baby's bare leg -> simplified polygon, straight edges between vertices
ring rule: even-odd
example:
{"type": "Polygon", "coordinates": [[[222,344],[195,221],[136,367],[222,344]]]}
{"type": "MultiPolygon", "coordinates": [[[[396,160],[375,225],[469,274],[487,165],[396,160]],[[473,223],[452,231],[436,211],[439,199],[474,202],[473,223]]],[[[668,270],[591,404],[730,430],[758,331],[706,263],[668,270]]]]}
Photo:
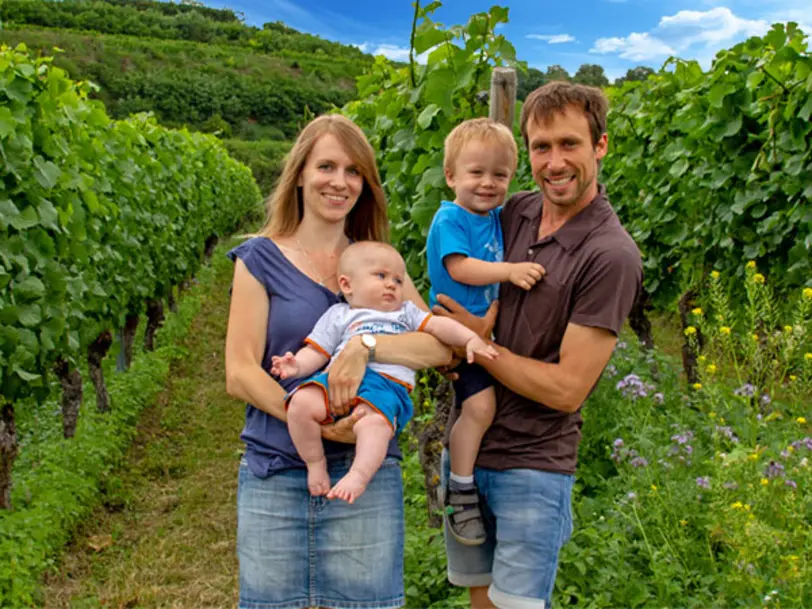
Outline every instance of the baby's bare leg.
{"type": "Polygon", "coordinates": [[[368,411],[353,427],[357,440],[355,456],[350,471],[328,492],[328,499],[338,498],[353,503],[365,490],[367,485],[381,465],[386,455],[388,444],[393,434],[393,430],[387,419],[377,412],[361,404],[357,408],[363,408],[368,411]]]}
{"type": "Polygon", "coordinates": [[[291,398],[287,414],[287,421],[290,434],[299,455],[307,466],[308,477],[308,488],[311,495],[318,496],[326,494],[330,488],[330,481],[321,436],[321,422],[325,419],[327,414],[323,391],[315,386],[307,386],[296,391],[291,398]]]}
{"type": "Polygon", "coordinates": [[[493,388],[489,388],[470,397],[463,402],[461,412],[452,429],[449,440],[451,472],[459,476],[473,476],[475,462],[483,436],[493,420],[495,409],[495,393],[493,388]]]}

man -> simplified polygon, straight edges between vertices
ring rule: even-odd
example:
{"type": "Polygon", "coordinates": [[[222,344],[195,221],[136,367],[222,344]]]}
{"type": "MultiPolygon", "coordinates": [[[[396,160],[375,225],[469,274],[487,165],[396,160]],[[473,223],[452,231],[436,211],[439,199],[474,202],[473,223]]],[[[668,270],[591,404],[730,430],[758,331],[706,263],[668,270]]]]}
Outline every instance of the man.
{"type": "MultiPolygon", "coordinates": [[[[642,269],[639,251],[618,220],[597,180],[600,162],[607,152],[606,115],[608,103],[600,89],[566,82],[550,82],[528,95],[521,113],[521,131],[529,153],[533,176],[541,191],[517,193],[505,205],[502,216],[506,262],[533,261],[545,267],[545,277],[528,291],[511,284],[502,284],[493,340],[500,356],[492,361],[476,359],[496,380],[497,413],[482,442],[475,477],[487,526],[487,542],[478,546],[463,546],[446,533],[449,582],[470,588],[472,609],[549,609],[561,546],[568,540],[572,530],[571,497],[582,421],[579,411],[609,361],[622,326],[641,288],[642,269]]],[[[495,310],[484,318],[475,318],[450,299],[440,297],[437,313],[450,315],[487,335],[495,310]]],[[[447,518],[466,518],[466,505],[450,505],[447,518]]],[[[457,412],[453,411],[447,429],[451,428],[457,412]]]]}

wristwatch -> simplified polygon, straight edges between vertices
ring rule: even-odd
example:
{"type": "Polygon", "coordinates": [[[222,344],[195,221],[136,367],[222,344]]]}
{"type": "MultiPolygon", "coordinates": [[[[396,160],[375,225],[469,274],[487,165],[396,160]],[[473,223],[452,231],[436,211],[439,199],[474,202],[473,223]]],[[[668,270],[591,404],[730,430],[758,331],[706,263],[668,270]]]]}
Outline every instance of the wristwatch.
{"type": "Polygon", "coordinates": [[[375,353],[377,342],[375,336],[371,334],[362,334],[361,339],[362,345],[368,349],[368,361],[373,362],[375,359],[375,353]]]}

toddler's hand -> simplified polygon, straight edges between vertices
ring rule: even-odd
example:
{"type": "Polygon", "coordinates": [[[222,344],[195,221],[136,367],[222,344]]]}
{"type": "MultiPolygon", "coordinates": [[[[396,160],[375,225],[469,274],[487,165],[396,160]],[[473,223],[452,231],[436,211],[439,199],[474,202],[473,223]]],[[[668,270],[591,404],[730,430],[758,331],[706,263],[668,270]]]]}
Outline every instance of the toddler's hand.
{"type": "Polygon", "coordinates": [[[498,356],[498,352],[491,346],[478,336],[474,336],[465,344],[466,354],[468,363],[474,363],[476,354],[490,360],[494,359],[498,356]]]}
{"type": "Polygon", "coordinates": [[[288,352],[281,356],[272,356],[271,374],[278,377],[283,380],[296,377],[299,372],[299,366],[292,352],[288,352]]]}
{"type": "Polygon", "coordinates": [[[547,273],[542,265],[534,262],[523,262],[521,263],[511,263],[511,268],[509,278],[510,282],[519,287],[525,290],[529,290],[547,273]]]}

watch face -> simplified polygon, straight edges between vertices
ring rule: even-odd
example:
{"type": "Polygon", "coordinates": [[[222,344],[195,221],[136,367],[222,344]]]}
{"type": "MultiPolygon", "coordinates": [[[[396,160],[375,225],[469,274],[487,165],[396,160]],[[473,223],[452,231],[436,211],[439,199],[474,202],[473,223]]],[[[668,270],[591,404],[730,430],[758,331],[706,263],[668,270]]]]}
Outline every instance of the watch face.
{"type": "Polygon", "coordinates": [[[366,347],[370,348],[374,348],[376,344],[376,340],[375,340],[374,336],[367,334],[363,335],[362,336],[362,342],[366,347]]]}

